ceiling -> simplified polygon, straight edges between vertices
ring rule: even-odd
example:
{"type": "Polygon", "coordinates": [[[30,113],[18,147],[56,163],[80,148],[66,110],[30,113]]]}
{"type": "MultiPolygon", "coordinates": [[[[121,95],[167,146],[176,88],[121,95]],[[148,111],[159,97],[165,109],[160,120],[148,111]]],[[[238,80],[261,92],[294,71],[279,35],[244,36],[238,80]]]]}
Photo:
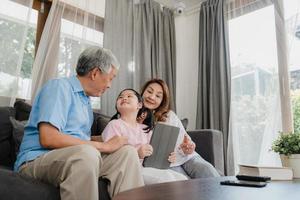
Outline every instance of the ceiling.
{"type": "Polygon", "coordinates": [[[201,2],[206,1],[204,0],[154,0],[170,8],[175,8],[178,3],[181,2],[185,4],[186,8],[184,9],[189,10],[190,10],[194,9],[199,6],[201,2]]]}

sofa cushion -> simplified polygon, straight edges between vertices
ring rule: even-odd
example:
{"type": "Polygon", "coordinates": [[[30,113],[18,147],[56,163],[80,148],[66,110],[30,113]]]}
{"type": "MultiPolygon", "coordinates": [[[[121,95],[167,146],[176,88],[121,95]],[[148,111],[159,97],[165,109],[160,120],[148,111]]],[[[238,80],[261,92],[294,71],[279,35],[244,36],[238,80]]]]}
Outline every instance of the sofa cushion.
{"type": "MultiPolygon", "coordinates": [[[[10,170],[4,169],[0,167],[0,193],[2,197],[5,197],[5,199],[18,199],[29,200],[36,199],[51,200],[60,199],[60,194],[58,188],[55,187],[49,184],[44,183],[33,179],[21,176],[21,175],[10,170]]],[[[1,196],[0,199],[2,199],[1,196]]]]}
{"type": "Polygon", "coordinates": [[[100,113],[96,111],[94,111],[94,122],[92,127],[91,130],[92,135],[101,135],[104,129],[110,120],[110,117],[106,115],[100,113]]]}
{"type": "Polygon", "coordinates": [[[13,117],[15,116],[15,112],[14,108],[8,107],[0,107],[0,165],[3,165],[8,167],[12,167],[13,163],[14,162],[12,157],[14,150],[15,149],[11,148],[12,138],[12,127],[9,117],[13,117]]]}
{"type": "Polygon", "coordinates": [[[15,119],[12,117],[10,117],[10,120],[13,127],[12,136],[14,144],[15,155],[17,155],[19,151],[19,148],[23,138],[24,132],[24,128],[27,122],[27,120],[23,121],[19,121],[15,119]]]}
{"type": "MultiPolygon", "coordinates": [[[[60,194],[59,189],[49,184],[33,179],[34,178],[25,177],[17,173],[10,170],[4,168],[0,165],[0,199],[11,199],[34,200],[60,200],[60,194]]],[[[99,199],[106,200],[110,199],[107,187],[109,183],[108,179],[99,178],[98,186],[99,190],[99,199]]]]}
{"type": "Polygon", "coordinates": [[[183,118],[182,120],[181,118],[181,122],[185,130],[187,130],[188,123],[188,119],[187,118],[183,118]]]}
{"type": "Polygon", "coordinates": [[[31,105],[27,103],[23,100],[17,100],[14,105],[15,111],[16,109],[16,114],[15,119],[22,121],[24,120],[28,120],[30,113],[31,109],[31,105]]]}
{"type": "MultiPolygon", "coordinates": [[[[104,129],[109,121],[110,121],[110,117],[106,115],[100,113],[100,110],[94,110],[93,115],[94,113],[94,119],[93,124],[91,128],[91,131],[92,135],[97,135],[101,134],[104,129]]],[[[24,101],[25,100],[17,100],[14,105],[15,111],[16,109],[15,119],[20,121],[27,120],[28,120],[32,106],[24,101]]]]}

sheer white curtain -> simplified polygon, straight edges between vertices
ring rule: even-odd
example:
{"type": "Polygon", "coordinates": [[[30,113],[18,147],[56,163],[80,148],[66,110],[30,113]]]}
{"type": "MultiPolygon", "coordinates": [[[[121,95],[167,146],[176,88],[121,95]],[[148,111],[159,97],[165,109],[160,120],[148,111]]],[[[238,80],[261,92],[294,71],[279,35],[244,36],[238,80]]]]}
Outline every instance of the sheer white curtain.
{"type": "Polygon", "coordinates": [[[1,45],[0,54],[0,106],[12,106],[17,98],[29,99],[30,95],[31,71],[34,54],[34,47],[37,17],[37,11],[32,9],[33,0],[14,1],[8,0],[0,0],[0,47],[1,45]]]}
{"type": "MultiPolygon", "coordinates": [[[[290,71],[288,66],[291,65],[291,59],[294,54],[291,53],[291,49],[297,41],[295,32],[300,24],[297,17],[299,12],[299,0],[284,1],[280,0],[227,0],[227,12],[226,17],[228,21],[229,37],[229,44],[232,76],[231,131],[236,163],[268,165],[273,166],[280,166],[281,163],[278,155],[270,151],[272,143],[277,136],[279,131],[283,131],[287,132],[293,130],[289,82],[290,71]],[[287,10],[288,5],[294,8],[293,15],[291,19],[290,9],[287,10]]],[[[294,58],[300,70],[299,56],[294,58]]]]}
{"type": "Polygon", "coordinates": [[[300,132],[300,115],[299,111],[300,107],[300,68],[300,59],[299,55],[300,49],[300,0],[291,0],[287,1],[284,1],[283,8],[285,25],[286,29],[285,28],[286,33],[287,43],[287,47],[288,55],[287,55],[289,71],[290,79],[290,87],[292,104],[293,120],[294,132],[300,132]]]}
{"type": "MultiPolygon", "coordinates": [[[[75,74],[76,63],[79,55],[87,46],[93,45],[102,46],[103,42],[103,25],[105,5],[105,0],[54,0],[44,28],[34,64],[33,70],[32,101],[38,91],[45,82],[52,78],[70,76],[75,74]]],[[[93,107],[99,108],[100,104],[100,98],[92,99],[93,107]]]]}

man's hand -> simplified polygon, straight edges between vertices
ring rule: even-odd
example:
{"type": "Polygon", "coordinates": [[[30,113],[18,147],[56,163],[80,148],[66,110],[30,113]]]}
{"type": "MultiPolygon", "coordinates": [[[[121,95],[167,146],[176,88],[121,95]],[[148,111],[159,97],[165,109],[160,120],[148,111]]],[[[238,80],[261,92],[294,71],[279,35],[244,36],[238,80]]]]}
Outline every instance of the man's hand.
{"type": "Polygon", "coordinates": [[[91,136],[91,141],[103,142],[103,139],[101,135],[96,135],[98,136],[91,136]]]}
{"type": "Polygon", "coordinates": [[[174,163],[176,160],[176,156],[175,152],[174,152],[170,153],[170,154],[168,158],[168,160],[170,163],[174,163]]]}
{"type": "Polygon", "coordinates": [[[128,143],[128,137],[124,136],[115,136],[113,137],[107,141],[99,144],[101,144],[101,147],[98,148],[100,152],[109,153],[111,153],[117,150],[123,146],[124,145],[128,143]]]}
{"type": "Polygon", "coordinates": [[[148,156],[152,155],[153,151],[153,147],[149,144],[145,144],[141,146],[138,150],[138,154],[140,159],[143,159],[148,156]]]}
{"type": "Polygon", "coordinates": [[[184,153],[184,154],[188,155],[193,153],[195,151],[195,147],[196,147],[195,143],[191,141],[188,137],[188,135],[187,137],[185,134],[184,139],[181,145],[180,146],[182,150],[184,153]]]}

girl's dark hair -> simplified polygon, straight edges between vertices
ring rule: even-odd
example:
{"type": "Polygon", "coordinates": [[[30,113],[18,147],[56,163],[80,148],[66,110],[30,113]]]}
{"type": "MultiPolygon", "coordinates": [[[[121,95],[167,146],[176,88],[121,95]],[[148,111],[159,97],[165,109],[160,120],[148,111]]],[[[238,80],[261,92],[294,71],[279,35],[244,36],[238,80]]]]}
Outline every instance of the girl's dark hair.
{"type": "Polygon", "coordinates": [[[142,130],[145,130],[147,133],[154,128],[154,117],[153,112],[149,109],[143,106],[139,111],[137,117],[138,118],[142,116],[143,113],[144,115],[145,113],[146,117],[143,121],[142,123],[146,125],[147,127],[142,130]]]}
{"type": "MultiPolygon", "coordinates": [[[[146,116],[145,120],[143,122],[147,127],[146,126],[143,130],[147,133],[148,133],[153,129],[154,125],[154,117],[152,113],[149,109],[144,107],[143,103],[143,99],[141,95],[135,90],[130,88],[128,88],[123,90],[119,93],[119,94],[117,98],[119,98],[119,97],[123,92],[128,90],[133,91],[133,92],[137,98],[139,103],[142,103],[142,108],[138,111],[137,118],[141,117],[142,114],[146,112],[147,115],[146,116]]],[[[117,109],[117,105],[115,105],[115,108],[117,112],[112,116],[110,120],[118,119],[120,118],[120,114],[117,109]]]]}

